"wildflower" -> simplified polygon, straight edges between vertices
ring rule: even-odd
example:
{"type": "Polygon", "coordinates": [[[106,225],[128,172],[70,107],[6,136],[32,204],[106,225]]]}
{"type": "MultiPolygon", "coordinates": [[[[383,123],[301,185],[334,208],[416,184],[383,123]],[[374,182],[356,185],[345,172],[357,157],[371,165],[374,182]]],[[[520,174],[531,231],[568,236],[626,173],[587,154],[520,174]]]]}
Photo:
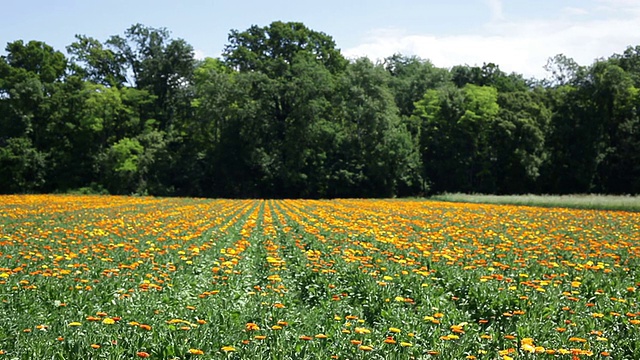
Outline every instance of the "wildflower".
{"type": "Polygon", "coordinates": [[[245,329],[248,331],[255,331],[260,330],[260,327],[255,323],[250,322],[245,325],[245,329]]]}
{"type": "Polygon", "coordinates": [[[576,337],[570,337],[569,340],[570,342],[574,342],[585,343],[587,342],[587,340],[582,338],[576,337]]]}

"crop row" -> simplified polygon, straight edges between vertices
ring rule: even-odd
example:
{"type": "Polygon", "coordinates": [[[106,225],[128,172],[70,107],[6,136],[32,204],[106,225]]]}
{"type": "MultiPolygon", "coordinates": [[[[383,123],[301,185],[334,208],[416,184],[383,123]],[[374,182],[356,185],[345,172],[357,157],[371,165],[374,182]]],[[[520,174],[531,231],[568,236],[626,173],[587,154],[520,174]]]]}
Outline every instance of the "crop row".
{"type": "Polygon", "coordinates": [[[640,309],[638,305],[640,242],[640,213],[447,203],[403,200],[225,200],[33,195],[0,197],[0,359],[87,359],[154,358],[158,359],[219,358],[285,359],[318,358],[352,359],[460,358],[465,359],[558,358],[578,359],[583,357],[632,358],[640,352],[640,309]]]}

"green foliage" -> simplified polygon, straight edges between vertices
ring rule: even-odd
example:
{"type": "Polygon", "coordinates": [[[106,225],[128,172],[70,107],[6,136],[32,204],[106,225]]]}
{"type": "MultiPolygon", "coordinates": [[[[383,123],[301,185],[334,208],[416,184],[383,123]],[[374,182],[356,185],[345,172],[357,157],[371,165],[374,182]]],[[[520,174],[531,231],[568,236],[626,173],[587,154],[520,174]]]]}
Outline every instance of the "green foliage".
{"type": "Polygon", "coordinates": [[[623,52],[584,67],[562,54],[548,60],[548,79],[524,79],[520,74],[506,74],[494,63],[437,68],[428,60],[396,54],[376,64],[367,59],[346,60],[330,35],[310,29],[301,23],[276,21],[266,26],[231,31],[221,59],[195,60],[193,49],[185,40],[172,38],[169,30],[136,24],[103,42],[81,34],[67,49],[70,59],[43,42],[18,40],[7,45],[5,55],[0,57],[0,149],[3,155],[0,186],[4,192],[64,192],[98,185],[116,194],[145,193],[160,195],[230,197],[377,197],[412,196],[446,191],[496,193],[640,193],[640,47],[629,47],[623,52]]]}
{"type": "Polygon", "coordinates": [[[9,138],[0,148],[0,183],[0,192],[5,193],[29,193],[39,191],[44,184],[46,175],[46,156],[33,147],[31,141],[27,138],[9,138]]]}

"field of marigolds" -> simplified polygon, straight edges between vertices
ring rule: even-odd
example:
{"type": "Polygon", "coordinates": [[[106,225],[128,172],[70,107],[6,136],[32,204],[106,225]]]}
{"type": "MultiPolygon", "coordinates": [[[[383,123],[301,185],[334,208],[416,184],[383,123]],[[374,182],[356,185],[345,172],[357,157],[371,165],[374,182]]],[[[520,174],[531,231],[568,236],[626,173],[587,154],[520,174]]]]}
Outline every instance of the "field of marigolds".
{"type": "Polygon", "coordinates": [[[8,359],[460,359],[631,359],[640,357],[640,213],[450,203],[412,200],[220,200],[135,197],[33,195],[29,196],[0,196],[0,359],[8,359]]]}

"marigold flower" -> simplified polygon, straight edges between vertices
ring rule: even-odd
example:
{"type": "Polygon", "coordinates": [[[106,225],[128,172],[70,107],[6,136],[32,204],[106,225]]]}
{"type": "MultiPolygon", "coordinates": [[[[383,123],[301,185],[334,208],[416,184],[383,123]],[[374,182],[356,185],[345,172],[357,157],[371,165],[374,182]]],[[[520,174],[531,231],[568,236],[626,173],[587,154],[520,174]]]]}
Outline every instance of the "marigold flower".
{"type": "Polygon", "coordinates": [[[303,335],[298,338],[301,340],[308,341],[313,339],[312,337],[305,335],[303,335]]]}
{"type": "Polygon", "coordinates": [[[577,337],[570,337],[569,340],[570,342],[574,342],[585,343],[588,341],[586,339],[577,337]]]}
{"type": "Polygon", "coordinates": [[[225,352],[233,352],[237,350],[232,346],[224,346],[220,349],[225,352]]]}
{"type": "Polygon", "coordinates": [[[202,355],[204,354],[203,350],[190,348],[188,352],[193,355],[202,355]]]}
{"type": "Polygon", "coordinates": [[[141,358],[146,358],[150,357],[150,354],[146,352],[142,351],[140,351],[136,353],[137,356],[141,358]]]}
{"type": "Polygon", "coordinates": [[[67,325],[69,326],[79,326],[83,325],[79,322],[72,322],[67,325]]]}
{"type": "Polygon", "coordinates": [[[359,350],[366,351],[372,351],[373,349],[373,347],[364,345],[360,345],[362,346],[359,346],[359,350]]]}
{"type": "Polygon", "coordinates": [[[396,342],[396,340],[392,337],[388,337],[382,342],[389,344],[395,344],[396,342]]]}
{"type": "Polygon", "coordinates": [[[390,327],[388,331],[394,333],[399,333],[402,331],[398,328],[392,327],[390,327]]]}
{"type": "Polygon", "coordinates": [[[90,344],[91,348],[95,349],[99,349],[101,346],[98,344],[91,344],[91,346],[90,344]]]}

